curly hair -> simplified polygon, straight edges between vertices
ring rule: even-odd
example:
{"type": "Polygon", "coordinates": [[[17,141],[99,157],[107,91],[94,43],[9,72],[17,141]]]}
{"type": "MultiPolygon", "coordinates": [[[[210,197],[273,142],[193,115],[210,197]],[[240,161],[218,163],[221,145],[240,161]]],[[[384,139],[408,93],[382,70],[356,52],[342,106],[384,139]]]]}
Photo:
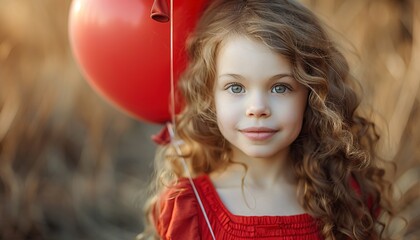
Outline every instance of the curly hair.
{"type": "MultiPolygon", "coordinates": [[[[233,36],[245,36],[263,43],[272,50],[286,57],[291,62],[293,78],[310,90],[301,133],[291,146],[294,168],[298,181],[298,194],[300,203],[309,214],[321,221],[320,231],[326,239],[381,239],[385,225],[378,220],[378,212],[392,212],[388,199],[390,183],[384,180],[384,171],[376,162],[375,146],[379,138],[373,122],[364,117],[356,111],[360,103],[360,99],[356,92],[357,81],[349,74],[349,66],[344,56],[339,52],[318,18],[309,10],[295,1],[279,0],[215,0],[209,5],[187,43],[187,51],[189,55],[189,64],[180,81],[180,88],[186,103],[183,112],[177,116],[177,135],[184,141],[183,152],[193,174],[197,175],[211,172],[228,165],[230,161],[230,148],[217,127],[213,87],[216,76],[216,57],[221,46],[225,40],[233,36]],[[360,191],[351,191],[351,178],[359,185],[360,191]]],[[[160,173],[156,177],[169,176],[167,180],[173,180],[186,175],[176,160],[177,156],[169,145],[162,150],[165,166],[158,166],[160,173]]]]}

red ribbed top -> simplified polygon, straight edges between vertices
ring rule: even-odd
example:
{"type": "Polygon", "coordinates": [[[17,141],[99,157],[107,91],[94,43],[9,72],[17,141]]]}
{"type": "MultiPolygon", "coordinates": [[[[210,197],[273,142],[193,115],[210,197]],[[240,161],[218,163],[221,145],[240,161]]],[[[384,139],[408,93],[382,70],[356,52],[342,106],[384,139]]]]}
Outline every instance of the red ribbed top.
{"type": "MultiPolygon", "coordinates": [[[[232,214],[224,205],[217,193],[210,179],[206,174],[193,180],[198,192],[217,240],[247,240],[251,239],[278,240],[318,240],[322,239],[318,226],[317,220],[312,217],[308,214],[303,214],[288,216],[240,216],[232,214]]],[[[177,185],[167,191],[160,197],[159,201],[153,208],[153,219],[158,233],[162,239],[186,240],[193,239],[212,239],[211,235],[197,200],[188,179],[181,179],[177,185]]]]}

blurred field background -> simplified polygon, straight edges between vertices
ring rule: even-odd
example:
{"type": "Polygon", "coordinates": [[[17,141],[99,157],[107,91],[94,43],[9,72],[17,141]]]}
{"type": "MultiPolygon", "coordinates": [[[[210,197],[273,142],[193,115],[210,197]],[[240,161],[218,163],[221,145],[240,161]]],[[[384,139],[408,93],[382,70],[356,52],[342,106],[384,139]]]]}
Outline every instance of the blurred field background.
{"type": "MultiPolygon", "coordinates": [[[[133,239],[142,229],[142,206],[145,199],[147,182],[153,169],[154,145],[149,136],[158,131],[160,126],[143,123],[130,118],[110,106],[88,86],[76,65],[70,51],[67,33],[67,22],[70,0],[0,0],[0,240],[41,239],[61,240],[74,239],[133,239]]],[[[420,239],[420,111],[420,0],[302,0],[336,31],[337,40],[345,49],[354,68],[353,74],[359,77],[364,90],[365,101],[363,105],[368,111],[372,110],[382,133],[382,157],[398,167],[391,180],[396,184],[397,211],[407,221],[393,221],[390,230],[397,239],[420,239]]]]}

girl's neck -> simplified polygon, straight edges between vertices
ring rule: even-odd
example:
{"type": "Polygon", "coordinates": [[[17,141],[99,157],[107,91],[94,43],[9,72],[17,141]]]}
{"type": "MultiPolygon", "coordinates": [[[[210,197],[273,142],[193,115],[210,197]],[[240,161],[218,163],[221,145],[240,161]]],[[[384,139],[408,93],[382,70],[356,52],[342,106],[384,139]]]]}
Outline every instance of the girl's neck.
{"type": "Polygon", "coordinates": [[[291,159],[285,155],[282,157],[278,154],[276,158],[269,159],[265,158],[252,158],[233,154],[235,163],[229,165],[225,168],[211,173],[210,178],[221,200],[225,206],[231,213],[241,216],[274,216],[293,215],[306,213],[299,203],[297,195],[297,184],[295,178],[291,159]],[[241,164],[247,165],[247,172],[245,169],[241,164]]]}
{"type": "Polygon", "coordinates": [[[271,189],[276,186],[293,185],[295,184],[295,178],[294,178],[292,162],[289,155],[289,151],[282,152],[270,158],[256,158],[245,155],[243,152],[233,149],[232,160],[235,164],[230,164],[227,168],[216,174],[223,178],[230,179],[239,179],[236,181],[229,181],[235,185],[242,184],[242,179],[244,179],[245,183],[248,187],[262,189],[271,189]],[[242,164],[246,165],[247,169],[246,171],[242,164]]]}

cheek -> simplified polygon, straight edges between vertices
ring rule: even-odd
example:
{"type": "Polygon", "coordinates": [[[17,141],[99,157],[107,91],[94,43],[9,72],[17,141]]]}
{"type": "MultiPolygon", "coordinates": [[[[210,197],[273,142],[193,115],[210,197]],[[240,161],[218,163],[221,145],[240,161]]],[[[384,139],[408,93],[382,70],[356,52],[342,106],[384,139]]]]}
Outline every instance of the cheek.
{"type": "Polygon", "coordinates": [[[304,118],[295,111],[293,111],[286,114],[282,120],[283,126],[286,130],[287,129],[292,132],[300,132],[302,125],[303,119],[304,118]]]}
{"type": "Polygon", "coordinates": [[[216,109],[217,120],[219,125],[221,124],[224,125],[230,125],[234,124],[237,118],[238,114],[230,108],[225,104],[216,109]]]}
{"type": "Polygon", "coordinates": [[[230,98],[222,94],[220,96],[216,95],[215,99],[215,103],[217,120],[220,129],[220,125],[227,126],[231,126],[236,124],[236,121],[240,115],[240,106],[233,104],[232,99],[228,99],[230,98]]]}
{"type": "Polygon", "coordinates": [[[305,102],[297,101],[290,101],[290,102],[283,104],[282,103],[280,108],[278,108],[278,113],[282,115],[282,117],[283,121],[289,125],[293,125],[297,128],[300,128],[302,124],[306,105],[305,102]]]}

